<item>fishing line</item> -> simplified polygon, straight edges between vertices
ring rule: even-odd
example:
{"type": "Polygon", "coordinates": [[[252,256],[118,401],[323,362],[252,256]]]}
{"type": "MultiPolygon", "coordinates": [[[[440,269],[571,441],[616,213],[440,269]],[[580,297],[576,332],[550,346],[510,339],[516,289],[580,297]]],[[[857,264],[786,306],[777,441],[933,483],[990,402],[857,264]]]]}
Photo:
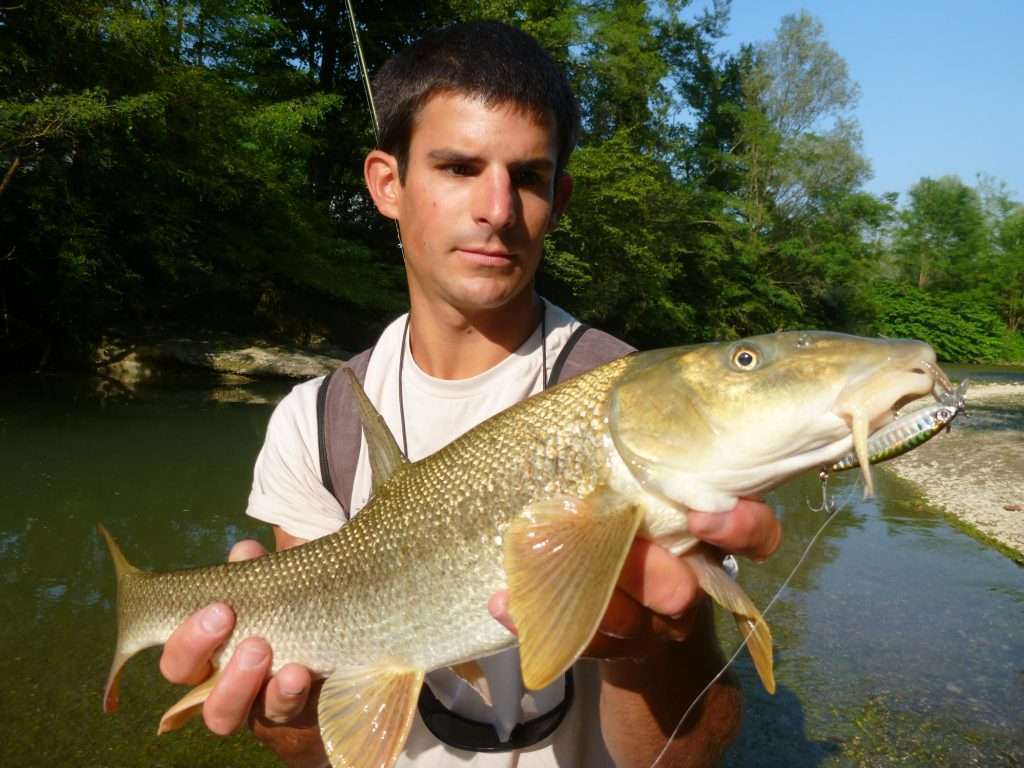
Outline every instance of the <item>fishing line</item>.
{"type": "MultiPolygon", "coordinates": [[[[683,714],[676,726],[668,737],[664,746],[648,768],[655,768],[667,752],[678,732],[695,707],[703,698],[715,683],[719,681],[747,645],[753,629],[744,636],[742,641],[718,672],[698,694],[683,714]]],[[[850,501],[850,493],[842,503],[836,503],[834,499],[828,503],[830,514],[807,543],[800,557],[768,603],[761,612],[762,616],[766,616],[777,601],[809,554],[813,546],[824,531],[835,518],[839,512],[846,508],[850,501]]]]}

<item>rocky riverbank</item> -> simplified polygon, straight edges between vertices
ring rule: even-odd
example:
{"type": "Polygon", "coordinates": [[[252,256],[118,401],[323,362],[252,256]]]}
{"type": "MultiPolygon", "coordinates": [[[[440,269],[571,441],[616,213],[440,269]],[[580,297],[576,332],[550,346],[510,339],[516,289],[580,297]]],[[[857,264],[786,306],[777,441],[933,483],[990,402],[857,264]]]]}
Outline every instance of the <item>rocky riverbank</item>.
{"type": "Polygon", "coordinates": [[[97,349],[93,362],[98,373],[129,389],[150,381],[169,371],[188,367],[207,370],[220,375],[253,379],[270,378],[303,380],[326,374],[350,356],[342,350],[321,346],[314,350],[286,347],[254,339],[222,336],[214,338],[177,338],[154,340],[107,339],[97,349]]]}
{"type": "Polygon", "coordinates": [[[918,485],[926,501],[943,509],[970,529],[1006,548],[1013,558],[1024,563],[1024,383],[991,383],[972,386],[968,392],[966,413],[956,420],[951,431],[886,465],[894,472],[918,485]]]}

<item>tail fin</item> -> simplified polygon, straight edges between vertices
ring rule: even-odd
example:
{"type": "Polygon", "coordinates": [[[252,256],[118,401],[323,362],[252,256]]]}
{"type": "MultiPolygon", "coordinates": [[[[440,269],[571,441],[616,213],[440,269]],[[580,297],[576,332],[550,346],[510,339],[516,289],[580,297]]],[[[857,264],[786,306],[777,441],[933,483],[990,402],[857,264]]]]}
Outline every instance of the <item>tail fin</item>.
{"type": "Polygon", "coordinates": [[[105,687],[103,708],[106,713],[115,712],[118,706],[120,677],[124,665],[138,649],[127,651],[123,648],[124,640],[127,636],[128,622],[125,614],[126,596],[132,589],[132,584],[142,572],[130,564],[111,535],[102,525],[98,525],[99,532],[105,540],[111,555],[115,571],[117,587],[116,605],[118,622],[118,637],[113,661],[105,687]]]}

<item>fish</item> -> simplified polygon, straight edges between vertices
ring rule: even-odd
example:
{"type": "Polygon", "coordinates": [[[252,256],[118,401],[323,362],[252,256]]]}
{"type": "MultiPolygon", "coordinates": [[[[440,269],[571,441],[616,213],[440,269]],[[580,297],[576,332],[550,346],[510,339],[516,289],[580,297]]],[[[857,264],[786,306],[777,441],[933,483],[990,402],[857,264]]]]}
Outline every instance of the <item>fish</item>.
{"type": "MultiPolygon", "coordinates": [[[[227,602],[237,615],[234,633],[212,664],[221,670],[242,638],[261,635],[274,647],[274,669],[296,661],[325,679],[318,703],[320,731],[332,766],[388,766],[395,764],[411,727],[425,674],[447,666],[471,680],[474,662],[519,643],[523,684],[534,691],[555,681],[584,651],[599,626],[633,539],[639,537],[658,543],[691,564],[704,591],[733,615],[745,636],[759,677],[769,693],[775,690],[771,633],[755,603],[687,529],[687,511],[726,512],[742,497],[759,496],[806,470],[828,466],[853,450],[870,489],[869,437],[892,422],[901,406],[929,393],[939,399],[951,389],[930,345],[914,340],[873,339],[816,331],[790,331],[733,341],[639,352],[603,365],[500,412],[430,456],[411,464],[349,371],[371,460],[373,493],[363,510],[334,534],[256,559],[164,573],[149,573],[132,567],[106,528],[99,528],[110,550],[117,581],[118,641],[103,697],[106,712],[118,708],[120,675],[128,659],[146,647],[162,644],[185,617],[214,600],[227,602]],[[508,607],[517,635],[493,620],[487,602],[499,590],[508,590],[508,607]]],[[[158,732],[173,730],[198,712],[219,676],[217,671],[163,714],[158,732]]]]}

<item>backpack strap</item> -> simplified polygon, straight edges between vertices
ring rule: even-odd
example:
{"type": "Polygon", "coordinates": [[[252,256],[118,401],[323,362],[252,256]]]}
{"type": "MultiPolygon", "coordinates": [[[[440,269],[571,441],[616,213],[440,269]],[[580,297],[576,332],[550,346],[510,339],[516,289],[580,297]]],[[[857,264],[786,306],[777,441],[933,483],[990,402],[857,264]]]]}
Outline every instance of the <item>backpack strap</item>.
{"type": "MultiPolygon", "coordinates": [[[[351,501],[355,470],[362,438],[360,420],[356,404],[343,377],[335,370],[324,379],[319,388],[317,398],[318,449],[322,484],[335,496],[341,506],[346,518],[350,519],[351,501]]],[[[633,347],[606,333],[581,323],[575,330],[558,355],[547,378],[548,386],[560,383],[595,367],[635,351],[633,347]]],[[[341,366],[351,368],[360,383],[364,382],[373,347],[352,357],[341,366]]]]}
{"type": "Polygon", "coordinates": [[[571,335],[553,364],[548,378],[549,386],[565,381],[593,368],[636,351],[634,347],[602,331],[593,328],[586,324],[581,324],[571,335]]]}
{"type": "Polygon", "coordinates": [[[326,376],[318,389],[317,402],[317,429],[321,479],[323,484],[339,502],[347,520],[350,519],[351,501],[355,471],[362,438],[362,428],[355,399],[344,376],[338,375],[340,368],[351,368],[360,384],[364,383],[373,346],[352,357],[340,367],[326,376]]]}

